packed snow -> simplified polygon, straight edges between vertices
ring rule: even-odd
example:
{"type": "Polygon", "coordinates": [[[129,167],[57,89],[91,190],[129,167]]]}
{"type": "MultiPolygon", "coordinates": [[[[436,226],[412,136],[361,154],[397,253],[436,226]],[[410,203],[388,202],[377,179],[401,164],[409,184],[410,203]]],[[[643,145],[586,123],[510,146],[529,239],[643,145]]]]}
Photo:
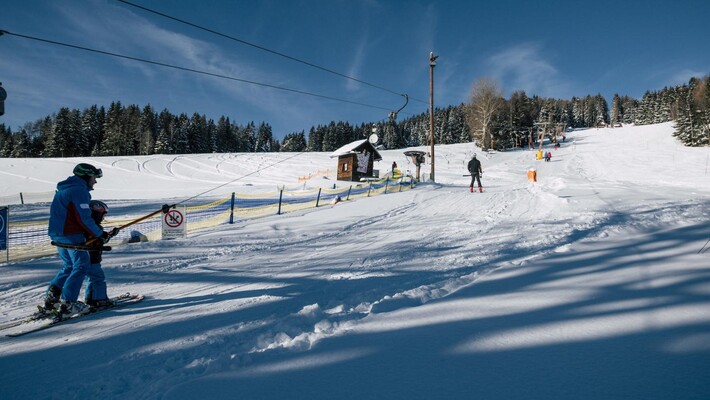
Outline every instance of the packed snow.
{"type": "MultiPolygon", "coordinates": [[[[131,291],[148,296],[143,302],[16,338],[0,337],[0,397],[4,399],[578,399],[708,399],[710,385],[710,148],[685,148],[672,138],[672,123],[648,126],[579,130],[568,134],[560,149],[544,148],[553,154],[550,162],[536,161],[533,149],[485,153],[471,144],[436,146],[436,183],[423,183],[411,190],[217,226],[182,239],[117,246],[103,257],[110,295],[131,291]],[[482,162],[485,193],[469,193],[466,165],[474,151],[482,162]],[[526,171],[537,169],[538,182],[529,182],[526,171]]],[[[51,191],[77,162],[91,162],[105,170],[92,197],[120,207],[141,204],[146,214],[169,200],[191,197],[221,185],[204,197],[232,192],[268,192],[281,186],[349,184],[333,179],[336,160],[325,153],[276,153],[52,159],[0,159],[0,197],[15,193],[51,191]]],[[[31,313],[60,264],[56,256],[0,265],[0,323],[31,313]]],[[[385,173],[394,160],[404,170],[415,168],[400,150],[384,150],[378,168],[385,173]]],[[[44,205],[26,206],[27,212],[37,214],[44,205]]],[[[19,205],[10,212],[26,212],[19,205]]]]}

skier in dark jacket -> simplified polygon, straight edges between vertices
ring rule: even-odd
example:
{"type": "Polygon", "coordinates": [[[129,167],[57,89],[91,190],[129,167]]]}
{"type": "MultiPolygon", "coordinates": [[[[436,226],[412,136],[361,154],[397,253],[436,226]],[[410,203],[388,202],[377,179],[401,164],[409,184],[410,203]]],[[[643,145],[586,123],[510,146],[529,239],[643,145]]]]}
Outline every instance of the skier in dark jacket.
{"type": "MultiPolygon", "coordinates": [[[[53,241],[60,244],[79,245],[85,244],[87,238],[106,244],[111,237],[119,232],[115,229],[110,233],[104,231],[91,217],[90,203],[91,197],[89,191],[93,189],[97,179],[102,177],[102,171],[90,164],[80,163],[73,170],[74,175],[59,183],[50,208],[50,216],[48,234],[53,241]]],[[[90,267],[90,256],[88,251],[58,247],[58,254],[64,265],[50,283],[45,299],[44,308],[47,312],[58,308],[59,315],[68,315],[85,313],[89,311],[89,307],[84,303],[77,301],[82,284],[90,267]]]]}
{"type": "MultiPolygon", "coordinates": [[[[88,282],[85,293],[85,303],[91,307],[100,308],[109,307],[113,304],[108,297],[105,279],[105,275],[101,266],[102,256],[102,251],[100,250],[103,245],[102,241],[95,241],[95,250],[89,252],[90,258],[90,267],[87,272],[88,282]]],[[[96,200],[90,200],[91,217],[100,228],[105,215],[109,212],[108,206],[104,202],[96,200]]]]}
{"type": "Polygon", "coordinates": [[[482,186],[480,177],[482,176],[483,172],[482,166],[480,162],[476,157],[476,154],[474,153],[472,158],[468,164],[468,170],[471,174],[472,180],[469,188],[470,192],[474,192],[474,185],[477,179],[478,181],[478,188],[479,192],[482,192],[482,186]]]}

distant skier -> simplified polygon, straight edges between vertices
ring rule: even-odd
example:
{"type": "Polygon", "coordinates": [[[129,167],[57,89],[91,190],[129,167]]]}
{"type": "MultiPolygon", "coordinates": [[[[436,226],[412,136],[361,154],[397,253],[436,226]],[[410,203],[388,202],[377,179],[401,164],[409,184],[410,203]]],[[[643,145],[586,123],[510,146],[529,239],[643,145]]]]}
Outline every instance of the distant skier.
{"type": "MultiPolygon", "coordinates": [[[[73,175],[57,184],[57,189],[50,207],[50,214],[48,234],[53,241],[57,243],[75,245],[84,245],[87,237],[97,240],[102,243],[108,242],[110,237],[119,232],[115,229],[110,233],[104,231],[91,217],[90,202],[91,198],[90,193],[98,179],[102,177],[102,171],[90,164],[82,163],[73,168],[73,175]]],[[[51,282],[47,290],[43,308],[48,311],[58,309],[59,315],[68,315],[85,313],[89,311],[89,307],[84,303],[77,301],[84,279],[90,267],[90,256],[88,251],[58,247],[58,255],[64,264],[51,282]]]]}
{"type": "Polygon", "coordinates": [[[480,162],[476,157],[476,154],[474,153],[472,158],[468,164],[468,170],[471,174],[472,180],[469,188],[470,192],[474,192],[474,185],[477,179],[478,181],[478,188],[479,192],[482,192],[482,186],[480,177],[482,176],[483,172],[482,166],[480,162]]]}

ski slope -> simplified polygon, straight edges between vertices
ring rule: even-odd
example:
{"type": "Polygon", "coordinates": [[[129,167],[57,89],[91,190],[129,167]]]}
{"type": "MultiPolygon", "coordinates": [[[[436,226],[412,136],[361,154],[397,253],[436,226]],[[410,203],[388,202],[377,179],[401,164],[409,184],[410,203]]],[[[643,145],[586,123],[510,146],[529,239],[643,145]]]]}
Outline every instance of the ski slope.
{"type": "MultiPolygon", "coordinates": [[[[710,389],[710,197],[709,148],[683,148],[671,136],[671,123],[650,126],[581,130],[568,134],[567,140],[548,163],[534,160],[534,151],[520,150],[485,154],[469,143],[436,147],[436,183],[421,184],[413,190],[221,226],[181,240],[150,242],[118,247],[103,256],[110,295],[133,291],[148,296],[144,302],[19,338],[0,337],[0,399],[83,398],[192,399],[706,399],[710,389]],[[485,193],[469,193],[465,165],[475,151],[483,163],[485,193]],[[527,182],[527,169],[537,168],[538,183],[527,182]]],[[[115,198],[159,205],[171,198],[188,197],[251,173],[220,190],[262,192],[274,190],[277,185],[299,185],[298,177],[336,166],[327,153],[221,154],[79,159],[100,165],[105,171],[92,196],[110,204],[115,198]]],[[[37,305],[59,265],[56,256],[0,266],[0,322],[19,318],[37,305]]],[[[1,196],[25,190],[45,191],[45,183],[65,179],[78,159],[0,159],[0,170],[17,177],[10,185],[3,180],[1,196]]],[[[400,150],[386,150],[378,168],[385,172],[394,160],[403,169],[415,169],[400,150]]],[[[309,180],[307,185],[347,184],[320,177],[309,180]]]]}

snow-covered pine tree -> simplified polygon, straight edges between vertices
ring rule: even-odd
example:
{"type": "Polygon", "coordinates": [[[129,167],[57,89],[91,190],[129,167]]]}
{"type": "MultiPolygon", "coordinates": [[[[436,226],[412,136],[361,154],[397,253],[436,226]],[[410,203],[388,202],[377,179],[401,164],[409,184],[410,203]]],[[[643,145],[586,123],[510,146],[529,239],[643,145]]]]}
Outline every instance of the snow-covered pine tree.
{"type": "Polygon", "coordinates": [[[72,147],[74,144],[73,132],[72,130],[74,125],[71,121],[71,111],[66,107],[62,107],[56,117],[53,125],[51,135],[46,144],[44,157],[67,157],[72,155],[71,145],[72,147]]]}
{"type": "Polygon", "coordinates": [[[8,128],[6,128],[4,124],[0,124],[0,157],[7,158],[11,157],[12,152],[14,147],[14,141],[11,130],[8,128]]]}
{"type": "Polygon", "coordinates": [[[14,146],[9,156],[16,158],[24,158],[32,156],[31,151],[31,142],[29,137],[25,129],[21,129],[14,137],[14,146]]]}
{"type": "Polygon", "coordinates": [[[107,112],[104,127],[104,137],[102,143],[100,144],[101,154],[114,156],[124,154],[127,139],[125,136],[125,132],[123,116],[123,108],[120,101],[111,103],[107,112]]]}
{"type": "Polygon", "coordinates": [[[303,131],[297,133],[290,133],[286,135],[283,140],[282,145],[280,149],[281,152],[299,152],[306,151],[307,147],[305,136],[305,132],[303,131]]]}
{"type": "Polygon", "coordinates": [[[239,151],[244,152],[254,152],[256,147],[256,136],[257,132],[255,124],[252,120],[244,127],[240,131],[240,145],[241,147],[239,151]]]}
{"type": "Polygon", "coordinates": [[[173,150],[169,131],[170,127],[161,128],[156,141],[155,146],[155,154],[173,154],[173,150]]]}
{"type": "Polygon", "coordinates": [[[210,151],[209,140],[207,129],[207,125],[206,116],[195,113],[194,112],[187,124],[186,130],[187,134],[188,146],[191,153],[205,153],[210,151]]]}
{"type": "MultiPolygon", "coordinates": [[[[82,126],[81,124],[82,135],[87,142],[83,150],[85,151],[84,155],[89,155],[93,154],[93,151],[101,141],[103,136],[103,121],[99,109],[97,105],[94,105],[84,110],[82,117],[82,126]]],[[[100,111],[104,111],[102,107],[100,111]]]]}
{"type": "Polygon", "coordinates": [[[232,152],[236,151],[236,138],[233,133],[231,124],[228,117],[223,116],[218,120],[217,124],[215,136],[215,151],[220,152],[218,153],[232,152]]]}
{"type": "Polygon", "coordinates": [[[263,122],[261,122],[258,127],[257,132],[255,146],[255,152],[272,152],[272,147],[271,149],[273,139],[272,130],[271,126],[263,122]]]}
{"type": "Polygon", "coordinates": [[[155,142],[157,138],[158,128],[157,129],[158,123],[156,114],[151,105],[146,105],[143,109],[140,118],[140,124],[139,155],[148,155],[153,154],[154,150],[155,142]]]}
{"type": "Polygon", "coordinates": [[[187,154],[191,152],[189,139],[188,136],[188,131],[190,120],[186,113],[181,113],[173,123],[173,138],[175,146],[175,150],[176,154],[187,154]]]}
{"type": "Polygon", "coordinates": [[[612,102],[611,111],[611,116],[610,121],[613,127],[617,124],[622,122],[623,114],[622,102],[620,97],[618,94],[614,94],[612,102]]]}

